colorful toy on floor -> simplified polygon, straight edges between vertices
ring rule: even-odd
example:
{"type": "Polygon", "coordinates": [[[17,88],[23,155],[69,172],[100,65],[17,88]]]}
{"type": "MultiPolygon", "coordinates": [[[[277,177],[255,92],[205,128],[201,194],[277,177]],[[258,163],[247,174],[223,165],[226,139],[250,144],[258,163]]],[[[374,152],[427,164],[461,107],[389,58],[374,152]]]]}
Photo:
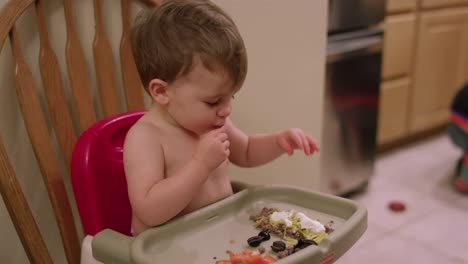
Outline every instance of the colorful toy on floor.
{"type": "Polygon", "coordinates": [[[461,148],[464,153],[460,159],[457,165],[456,172],[456,176],[454,184],[455,189],[460,192],[468,194],[468,83],[466,83],[457,93],[454,98],[451,107],[451,112],[450,121],[448,129],[448,133],[454,144],[461,148]]]}

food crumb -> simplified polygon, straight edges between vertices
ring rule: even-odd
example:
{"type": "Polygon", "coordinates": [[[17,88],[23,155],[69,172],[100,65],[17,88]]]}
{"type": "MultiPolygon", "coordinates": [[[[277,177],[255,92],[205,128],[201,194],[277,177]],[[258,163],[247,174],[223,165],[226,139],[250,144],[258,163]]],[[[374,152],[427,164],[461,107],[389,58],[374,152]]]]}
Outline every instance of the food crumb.
{"type": "Polygon", "coordinates": [[[262,254],[266,252],[264,251],[266,251],[264,247],[260,246],[258,249],[259,253],[262,254]]]}
{"type": "Polygon", "coordinates": [[[279,259],[287,257],[289,255],[289,251],[288,250],[285,250],[278,252],[277,256],[279,259]]]}
{"type": "Polygon", "coordinates": [[[236,243],[236,241],[234,240],[230,240],[229,243],[232,244],[236,243]]]}
{"type": "Polygon", "coordinates": [[[214,255],[213,259],[217,259],[216,255],[215,257],[214,255]]]}

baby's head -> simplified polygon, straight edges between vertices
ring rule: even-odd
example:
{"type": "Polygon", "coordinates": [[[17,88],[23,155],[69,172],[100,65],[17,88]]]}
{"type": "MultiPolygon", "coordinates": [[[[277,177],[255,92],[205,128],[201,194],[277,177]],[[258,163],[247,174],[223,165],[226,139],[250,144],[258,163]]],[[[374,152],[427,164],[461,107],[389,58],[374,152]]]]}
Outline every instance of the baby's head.
{"type": "Polygon", "coordinates": [[[188,74],[194,67],[196,62],[200,62],[207,70],[225,75],[233,87],[240,88],[245,79],[247,70],[247,57],[243,41],[232,19],[221,9],[209,1],[205,0],[167,0],[161,5],[153,9],[143,11],[138,17],[132,30],[132,47],[138,71],[143,85],[148,92],[148,84],[154,79],[158,79],[170,84],[179,78],[188,74]]]}

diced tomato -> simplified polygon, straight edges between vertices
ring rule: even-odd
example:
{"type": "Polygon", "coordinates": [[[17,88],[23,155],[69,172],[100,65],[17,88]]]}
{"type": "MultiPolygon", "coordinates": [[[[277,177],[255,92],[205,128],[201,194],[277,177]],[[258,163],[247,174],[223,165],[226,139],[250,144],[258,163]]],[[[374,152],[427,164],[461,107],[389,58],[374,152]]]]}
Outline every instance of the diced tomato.
{"type": "Polygon", "coordinates": [[[258,256],[253,256],[247,259],[246,258],[245,264],[268,264],[268,262],[266,262],[263,258],[263,257],[256,255],[258,256]]]}
{"type": "Polygon", "coordinates": [[[251,259],[253,257],[249,256],[237,256],[231,259],[231,264],[247,264],[247,261],[251,259]]]}
{"type": "Polygon", "coordinates": [[[246,249],[246,250],[239,252],[229,252],[230,258],[230,262],[220,261],[216,262],[216,264],[266,264],[273,263],[277,260],[275,258],[269,255],[262,257],[261,253],[257,250],[252,250],[246,249]]]}
{"type": "Polygon", "coordinates": [[[249,250],[247,249],[237,253],[233,252],[229,252],[230,257],[231,261],[232,264],[243,264],[250,258],[254,255],[259,255],[259,252],[255,253],[255,251],[249,250]]]}
{"type": "Polygon", "coordinates": [[[234,264],[242,264],[244,260],[245,259],[249,257],[250,256],[246,255],[242,252],[237,253],[231,252],[228,254],[230,255],[231,263],[234,264]]]}
{"type": "Polygon", "coordinates": [[[273,256],[269,255],[266,255],[264,258],[265,261],[267,261],[267,263],[272,263],[276,262],[276,260],[273,256]]]}
{"type": "Polygon", "coordinates": [[[219,260],[214,264],[231,264],[233,263],[229,260],[219,260]]]}

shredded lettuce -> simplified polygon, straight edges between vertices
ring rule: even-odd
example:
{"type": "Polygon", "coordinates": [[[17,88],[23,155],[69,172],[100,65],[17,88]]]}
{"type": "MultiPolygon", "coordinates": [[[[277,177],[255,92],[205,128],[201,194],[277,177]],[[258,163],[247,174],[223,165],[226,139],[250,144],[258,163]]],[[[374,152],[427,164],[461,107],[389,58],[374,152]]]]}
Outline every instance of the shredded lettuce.
{"type": "Polygon", "coordinates": [[[260,218],[255,221],[257,222],[255,222],[257,227],[261,225],[261,223],[267,218],[265,216],[261,216],[260,218]]]}
{"type": "Polygon", "coordinates": [[[281,239],[285,240],[288,245],[296,245],[298,242],[299,241],[295,239],[287,236],[285,236],[281,239]]]}
{"type": "MultiPolygon", "coordinates": [[[[297,243],[297,240],[287,235],[285,231],[290,229],[292,233],[299,232],[304,239],[312,240],[318,244],[325,238],[329,235],[325,232],[316,232],[311,229],[302,228],[300,222],[300,218],[296,217],[296,212],[293,211],[288,219],[292,221],[292,225],[288,227],[285,226],[285,220],[273,221],[269,216],[269,223],[273,226],[277,228],[279,224],[283,224],[285,229],[283,233],[284,233],[283,238],[287,243],[293,245],[297,243]]],[[[265,220],[265,216],[256,221],[257,226],[265,220]]]]}

